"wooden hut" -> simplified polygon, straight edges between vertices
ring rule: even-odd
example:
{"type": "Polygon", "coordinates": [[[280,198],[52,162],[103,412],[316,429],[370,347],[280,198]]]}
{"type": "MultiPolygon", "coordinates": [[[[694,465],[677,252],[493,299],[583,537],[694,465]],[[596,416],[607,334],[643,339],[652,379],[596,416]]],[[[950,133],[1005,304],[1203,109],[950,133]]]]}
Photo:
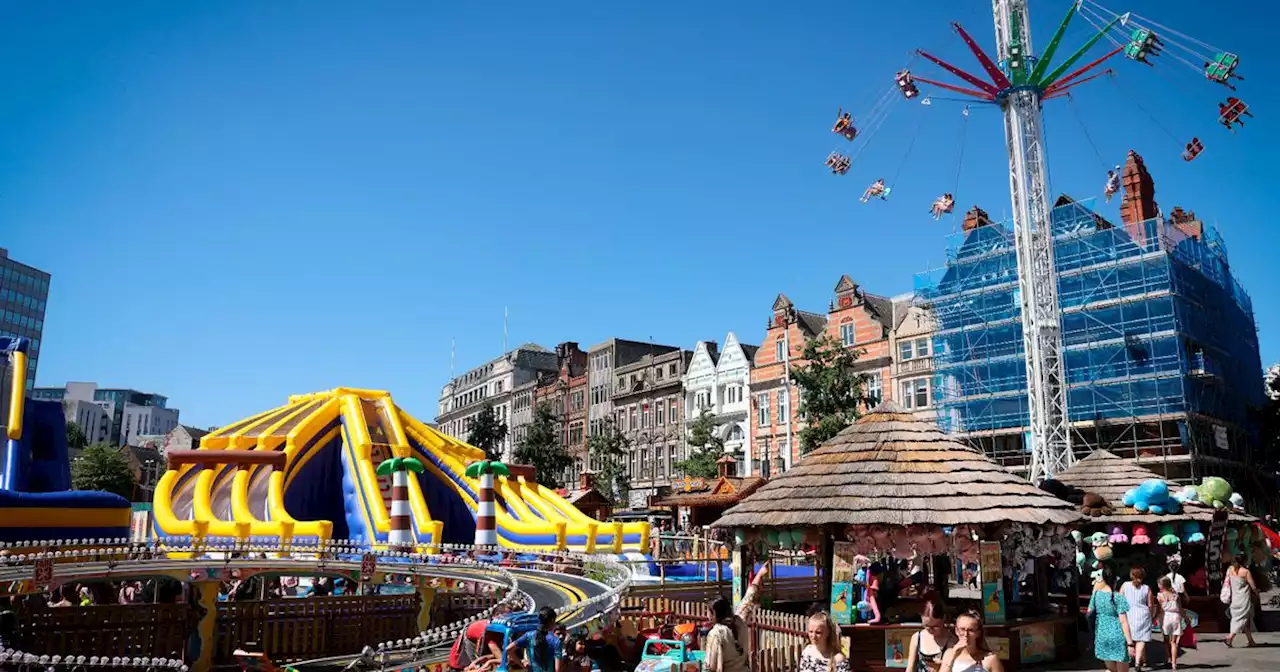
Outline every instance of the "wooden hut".
{"type": "Polygon", "coordinates": [[[671,494],[651,502],[651,507],[672,507],[676,520],[680,519],[680,508],[687,509],[689,524],[700,527],[710,525],[716,521],[723,512],[754,492],[765,483],[766,479],[756,476],[736,477],[736,461],[732,456],[726,455],[717,460],[717,478],[711,479],[686,477],[673,480],[671,494]]]}
{"type": "Polygon", "coordinates": [[[1147,574],[1146,583],[1156,590],[1156,578],[1168,571],[1168,557],[1176,551],[1180,560],[1179,572],[1188,579],[1187,592],[1192,608],[1199,614],[1201,632],[1217,632],[1224,627],[1217,592],[1221,584],[1223,567],[1220,556],[1224,539],[1220,536],[1215,537],[1214,518],[1219,517],[1218,535],[1224,535],[1229,527],[1243,529],[1251,526],[1257,519],[1237,511],[1223,511],[1196,504],[1183,505],[1177,513],[1159,513],[1143,512],[1124,504],[1125,494],[1151,480],[1163,481],[1171,494],[1179,487],[1133,460],[1123,458],[1099,448],[1042,485],[1043,489],[1079,506],[1087,514],[1082,529],[1085,538],[1097,533],[1106,534],[1113,549],[1117,574],[1127,577],[1130,567],[1142,566],[1147,574]],[[1170,530],[1183,539],[1183,543],[1163,545],[1157,543],[1158,538],[1170,530]],[[1103,510],[1083,504],[1088,495],[1100,496],[1106,505],[1103,510]],[[1192,521],[1202,536],[1196,543],[1187,543],[1190,532],[1186,526],[1192,521]],[[1147,537],[1145,543],[1133,544],[1132,539],[1139,535],[1147,537]]]}
{"type": "MultiPolygon", "coordinates": [[[[983,575],[993,575],[994,591],[1002,590],[999,542],[1016,523],[1050,534],[1066,535],[1063,528],[1082,519],[1075,507],[1009,472],[973,448],[943,433],[934,423],[918,418],[891,400],[881,404],[723,514],[714,526],[733,528],[741,547],[750,545],[753,533],[794,540],[799,535],[822,548],[824,584],[830,589],[836,564],[836,546],[868,542],[868,535],[892,528],[896,536],[925,533],[945,544],[968,540],[971,533],[993,542],[983,546],[984,552],[994,546],[995,566],[985,568],[983,575]]],[[[1075,615],[1009,619],[1004,625],[988,627],[988,640],[1008,645],[1006,669],[1018,669],[1028,636],[1038,640],[1045,659],[1073,659],[1076,653],[1075,615]]],[[[857,671],[900,668],[884,654],[920,628],[903,623],[845,626],[845,633],[851,637],[851,661],[857,671]]],[[[946,547],[933,549],[935,586],[945,595],[950,576],[946,547]]],[[[735,568],[749,565],[735,558],[735,568]]]]}

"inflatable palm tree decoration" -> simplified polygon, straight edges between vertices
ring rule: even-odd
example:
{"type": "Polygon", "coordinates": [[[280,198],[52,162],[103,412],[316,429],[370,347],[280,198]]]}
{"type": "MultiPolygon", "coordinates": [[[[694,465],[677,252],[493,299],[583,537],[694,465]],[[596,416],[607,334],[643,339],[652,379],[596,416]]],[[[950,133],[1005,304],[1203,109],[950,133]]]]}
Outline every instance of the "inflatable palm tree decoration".
{"type": "Polygon", "coordinates": [[[510,472],[507,466],[501,462],[484,459],[470,464],[465,471],[465,475],[470,478],[477,478],[481,481],[478,499],[475,541],[475,546],[496,546],[497,542],[494,485],[495,474],[510,477],[510,472]]]}
{"type": "Polygon", "coordinates": [[[421,473],[425,470],[423,463],[415,458],[402,458],[396,457],[381,462],[376,469],[376,474],[381,476],[392,475],[392,488],[390,508],[390,529],[387,542],[395,550],[412,551],[415,544],[412,528],[411,513],[408,494],[408,472],[421,473]]]}

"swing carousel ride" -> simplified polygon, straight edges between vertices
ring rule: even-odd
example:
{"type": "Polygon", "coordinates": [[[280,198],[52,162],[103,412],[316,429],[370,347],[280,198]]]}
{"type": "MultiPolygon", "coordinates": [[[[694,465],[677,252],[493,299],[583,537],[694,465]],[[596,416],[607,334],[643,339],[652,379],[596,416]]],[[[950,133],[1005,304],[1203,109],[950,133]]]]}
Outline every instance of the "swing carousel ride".
{"type": "MultiPolygon", "coordinates": [[[[1131,12],[1116,13],[1091,0],[1073,0],[1042,54],[1036,56],[1032,48],[1027,0],[992,0],[997,57],[990,57],[957,21],[950,24],[985,72],[985,79],[920,49],[893,77],[893,82],[863,113],[860,123],[851,111],[840,110],[832,132],[852,144],[852,149],[832,151],[825,164],[835,175],[846,175],[881,129],[898,102],[918,99],[924,107],[939,101],[963,103],[960,154],[954,186],[931,203],[930,212],[935,221],[953,212],[962,169],[969,110],[992,105],[1003,112],[1009,169],[1029,398],[1031,461],[1030,479],[1038,484],[1074,463],[1068,428],[1053,244],[1048,224],[1050,208],[1041,106],[1044,101],[1065,97],[1074,114],[1071,90],[1105,75],[1123,93],[1112,69],[1101,67],[1119,54],[1166,79],[1165,69],[1188,66],[1197,78],[1237,91],[1239,56],[1131,12]],[[1057,66],[1051,63],[1071,22],[1079,16],[1097,32],[1057,66]],[[962,81],[959,85],[921,76],[910,69],[919,57],[962,81]],[[1112,48],[1104,54],[1072,70],[1104,38],[1112,48]],[[921,85],[936,87],[943,95],[921,94],[921,85]]],[[[1243,100],[1231,94],[1218,104],[1216,121],[1234,134],[1252,114],[1243,100]]],[[[877,178],[864,192],[859,201],[888,200],[914,143],[913,133],[901,163],[890,179],[877,178]]],[[[1184,161],[1194,161],[1206,147],[1198,136],[1184,142],[1160,124],[1135,97],[1130,100],[1181,147],[1184,161]]],[[[1107,173],[1104,195],[1108,200],[1120,189],[1120,171],[1117,165],[1107,173]]],[[[1083,130],[1104,168],[1102,154],[1083,130]]]]}

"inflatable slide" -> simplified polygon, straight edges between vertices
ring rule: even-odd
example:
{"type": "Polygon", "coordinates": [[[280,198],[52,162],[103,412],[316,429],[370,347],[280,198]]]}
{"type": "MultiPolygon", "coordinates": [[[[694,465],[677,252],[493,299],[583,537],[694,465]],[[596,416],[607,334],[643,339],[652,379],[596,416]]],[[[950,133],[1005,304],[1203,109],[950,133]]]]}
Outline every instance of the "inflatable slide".
{"type": "MultiPolygon", "coordinates": [[[[467,464],[484,458],[483,451],[436,431],[398,408],[387,392],[342,388],[290,398],[287,404],[211,432],[202,438],[198,451],[171,451],[168,468],[157,485],[153,507],[155,533],[162,537],[213,537],[268,542],[347,538],[387,546],[391,530],[392,476],[378,473],[378,465],[392,458],[416,458],[425,468],[408,479],[407,496],[414,542],[423,548],[440,543],[471,543],[475,536],[480,482],[465,475],[467,464]]],[[[497,477],[495,487],[498,544],[513,549],[558,549],[614,553],[647,549],[649,529],[646,523],[603,523],[589,518],[558,495],[520,476],[497,477]]]]}
{"type": "Polygon", "coordinates": [[[132,507],[127,499],[114,494],[94,491],[71,491],[70,462],[62,404],[56,401],[36,401],[25,398],[28,342],[24,339],[0,338],[0,382],[8,376],[10,383],[4,436],[5,444],[0,456],[0,542],[128,537],[132,507]]]}

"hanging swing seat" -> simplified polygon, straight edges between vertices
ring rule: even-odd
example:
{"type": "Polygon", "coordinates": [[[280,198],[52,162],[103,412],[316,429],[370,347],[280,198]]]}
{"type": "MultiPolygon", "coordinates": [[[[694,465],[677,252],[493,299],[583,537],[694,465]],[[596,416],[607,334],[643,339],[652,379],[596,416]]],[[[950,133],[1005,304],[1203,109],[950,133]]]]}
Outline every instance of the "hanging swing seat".
{"type": "Polygon", "coordinates": [[[847,140],[851,141],[855,139],[858,133],[858,129],[854,126],[852,116],[848,113],[841,113],[832,129],[832,132],[843,137],[847,140]]]}
{"type": "Polygon", "coordinates": [[[881,200],[887,200],[891,192],[892,188],[887,186],[878,191],[869,188],[859,200],[863,203],[868,203],[873,198],[878,198],[881,200]]]}
{"type": "Polygon", "coordinates": [[[838,152],[833,152],[826,159],[825,165],[832,170],[832,174],[843,175],[847,173],[851,165],[851,158],[838,152]]]}
{"type": "Polygon", "coordinates": [[[1204,148],[1204,146],[1198,138],[1193,138],[1186,146],[1185,150],[1182,155],[1183,160],[1188,162],[1192,161],[1200,155],[1204,148]]]}
{"type": "Polygon", "coordinates": [[[1219,123],[1225,126],[1229,129],[1234,130],[1233,125],[1239,123],[1243,128],[1243,123],[1240,119],[1241,116],[1253,116],[1248,110],[1248,105],[1243,101],[1237,98],[1232,97],[1228,97],[1225,103],[1219,103],[1219,123]]]}
{"type": "Polygon", "coordinates": [[[1213,61],[1205,63],[1204,70],[1206,78],[1213,82],[1220,83],[1232,88],[1228,81],[1230,78],[1244,79],[1235,74],[1239,61],[1238,56],[1229,52],[1217,54],[1213,61]]]}

